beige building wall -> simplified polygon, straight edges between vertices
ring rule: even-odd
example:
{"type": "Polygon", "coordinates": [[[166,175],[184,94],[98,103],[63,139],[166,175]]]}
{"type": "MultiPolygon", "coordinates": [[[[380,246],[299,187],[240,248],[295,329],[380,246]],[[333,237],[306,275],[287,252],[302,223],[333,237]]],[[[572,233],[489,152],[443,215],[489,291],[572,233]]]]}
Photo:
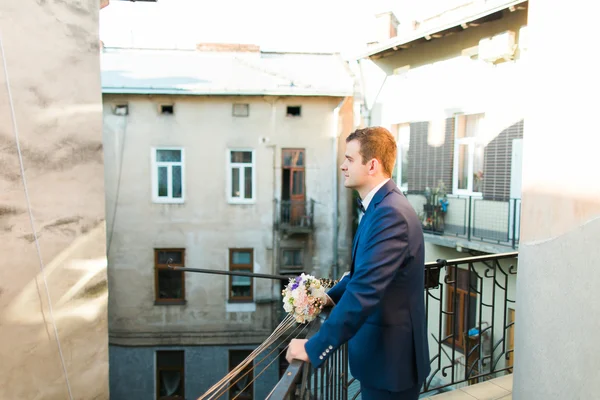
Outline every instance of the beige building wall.
{"type": "Polygon", "coordinates": [[[526,75],[530,78],[526,124],[527,134],[524,140],[523,203],[520,254],[520,269],[517,287],[519,309],[516,326],[516,354],[513,398],[517,400],[597,398],[600,391],[600,364],[597,335],[600,330],[600,276],[597,265],[600,254],[600,188],[597,165],[599,140],[596,103],[584,94],[598,92],[600,85],[596,65],[597,56],[591,49],[594,45],[593,32],[600,5],[594,0],[574,1],[565,8],[554,2],[530,0],[530,64],[526,75]]]}
{"type": "Polygon", "coordinates": [[[100,70],[98,48],[98,24],[99,2],[39,2],[8,0],[0,3],[0,25],[2,45],[2,61],[6,67],[0,66],[0,250],[4,264],[0,269],[0,395],[4,399],[69,399],[70,395],[59,352],[60,346],[73,399],[108,399],[108,343],[106,311],[107,296],[104,215],[103,158],[102,151],[100,70]],[[20,147],[26,182],[25,186],[17,146],[20,147]],[[18,136],[13,128],[13,107],[18,136]]]}
{"type": "MultiPolygon", "coordinates": [[[[104,137],[106,145],[106,180],[109,250],[109,266],[111,344],[177,344],[258,343],[271,331],[271,308],[264,303],[280,297],[279,282],[254,278],[254,304],[229,304],[226,297],[228,280],[225,276],[187,273],[185,283],[187,304],[176,306],[154,306],[154,248],[186,248],[186,267],[228,270],[229,248],[254,248],[254,273],[273,273],[273,234],[274,198],[281,199],[281,148],[306,148],[306,198],[315,200],[315,226],[312,241],[315,253],[314,261],[305,253],[305,268],[327,277],[332,262],[333,244],[333,169],[333,111],[342,98],[209,97],[104,95],[104,137]],[[185,152],[185,202],[181,204],[156,204],[151,201],[151,147],[183,147],[185,152]],[[256,204],[229,204],[227,196],[227,149],[246,149],[254,151],[256,204]],[[249,117],[232,117],[232,103],[249,103],[249,117]],[[129,116],[114,115],[112,110],[116,104],[129,104],[129,116]],[[286,117],[286,106],[302,106],[302,117],[286,117]],[[174,104],[174,115],[160,115],[159,104],[174,104]]],[[[276,252],[282,243],[276,242],[276,252]]]]}

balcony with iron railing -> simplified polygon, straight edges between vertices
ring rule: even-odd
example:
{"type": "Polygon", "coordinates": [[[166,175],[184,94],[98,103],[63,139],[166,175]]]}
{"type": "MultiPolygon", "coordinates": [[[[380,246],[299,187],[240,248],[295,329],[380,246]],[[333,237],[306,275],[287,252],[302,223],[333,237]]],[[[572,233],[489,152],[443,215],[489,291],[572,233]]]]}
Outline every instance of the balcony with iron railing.
{"type": "Polygon", "coordinates": [[[314,226],[314,208],[315,201],[311,199],[309,200],[280,200],[274,199],[275,219],[275,228],[279,231],[292,234],[297,233],[312,233],[314,226]]]}
{"type": "MultiPolygon", "coordinates": [[[[479,383],[511,373],[513,369],[515,297],[518,252],[507,253],[450,260],[439,260],[425,264],[425,301],[429,343],[431,372],[424,383],[421,394],[423,398],[458,389],[462,392],[468,390],[467,386],[479,383]]],[[[316,320],[308,324],[295,324],[258,354],[246,373],[252,372],[253,378],[244,385],[243,391],[250,387],[275,362],[280,363],[281,379],[270,391],[259,396],[274,400],[301,399],[360,399],[360,384],[352,376],[349,368],[347,344],[338,348],[321,367],[315,369],[311,364],[295,360],[288,366],[284,359],[286,348],[292,338],[310,338],[326,320],[330,310],[326,309],[316,320]]],[[[285,282],[289,280],[289,276],[230,271],[221,271],[182,267],[170,267],[177,270],[212,274],[237,275],[278,280],[285,282]]],[[[224,389],[215,398],[226,395],[231,387],[246,377],[233,377],[223,385],[224,389]]],[[[282,309],[279,299],[274,299],[276,308],[282,309]]]]}
{"type": "MultiPolygon", "coordinates": [[[[473,257],[449,261],[439,260],[426,265],[425,297],[429,339],[431,372],[422,389],[422,398],[489,380],[512,372],[513,361],[514,303],[514,285],[516,278],[516,267],[513,263],[518,255],[514,252],[489,256],[473,257]]],[[[348,352],[345,344],[340,348],[319,368],[315,369],[308,363],[293,360],[268,398],[274,400],[301,399],[360,399],[360,384],[352,378],[348,365],[348,352]]],[[[311,336],[327,318],[328,313],[324,313],[309,325],[307,337],[311,336]]]]}
{"type": "Polygon", "coordinates": [[[521,202],[520,198],[502,199],[493,199],[471,196],[447,195],[447,204],[428,204],[426,196],[421,192],[414,192],[408,191],[405,195],[421,219],[427,240],[436,244],[452,247],[463,247],[491,253],[499,253],[511,249],[518,249],[519,241],[521,202]]]}

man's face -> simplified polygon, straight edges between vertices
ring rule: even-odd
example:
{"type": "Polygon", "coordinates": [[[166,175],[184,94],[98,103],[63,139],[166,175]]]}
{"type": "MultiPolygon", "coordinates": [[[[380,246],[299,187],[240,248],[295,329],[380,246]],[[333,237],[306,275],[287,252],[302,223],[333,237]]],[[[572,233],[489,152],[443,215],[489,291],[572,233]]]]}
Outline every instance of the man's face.
{"type": "Polygon", "coordinates": [[[355,189],[359,189],[367,184],[367,180],[369,175],[369,163],[363,166],[363,159],[359,152],[360,150],[360,143],[356,140],[352,140],[346,144],[345,160],[340,167],[344,174],[345,178],[344,183],[345,187],[355,189]]]}

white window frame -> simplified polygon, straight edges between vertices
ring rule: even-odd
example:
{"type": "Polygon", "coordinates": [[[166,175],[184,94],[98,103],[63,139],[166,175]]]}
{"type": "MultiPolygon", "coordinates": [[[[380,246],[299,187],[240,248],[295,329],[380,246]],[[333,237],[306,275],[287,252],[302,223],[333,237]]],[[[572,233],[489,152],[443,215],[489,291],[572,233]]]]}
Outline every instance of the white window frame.
{"type": "Polygon", "coordinates": [[[180,147],[152,147],[151,151],[152,169],[152,200],[154,203],[169,204],[180,204],[185,202],[185,195],[186,191],[185,184],[185,153],[184,148],[180,147]],[[181,166],[182,194],[181,198],[174,198],[172,191],[172,166],[181,166]],[[177,150],[181,152],[181,162],[162,162],[157,161],[157,150],[177,150]],[[158,196],[158,168],[167,166],[168,170],[167,177],[168,196],[164,197],[158,196]]]}
{"type": "MultiPolygon", "coordinates": [[[[253,289],[252,298],[252,302],[229,302],[230,298],[230,288],[229,281],[230,278],[225,280],[225,309],[227,313],[238,312],[256,312],[256,301],[257,291],[256,284],[251,285],[253,289]]],[[[252,272],[260,271],[260,265],[256,261],[253,254],[253,261],[252,272]]],[[[229,272],[229,267],[231,264],[229,257],[230,257],[230,249],[228,248],[226,253],[227,265],[227,269],[229,272]]],[[[252,249],[254,254],[256,254],[255,247],[249,246],[247,248],[252,249]]]]}
{"type": "Polygon", "coordinates": [[[477,137],[468,137],[458,138],[459,120],[462,116],[465,118],[470,115],[480,114],[484,115],[482,118],[486,118],[484,113],[476,113],[462,114],[455,114],[454,140],[453,161],[453,169],[452,194],[459,196],[483,197],[483,192],[473,192],[473,187],[474,157],[477,137]],[[458,189],[459,167],[459,146],[464,145],[468,146],[467,161],[467,189],[458,189]]]}
{"type": "Polygon", "coordinates": [[[227,161],[227,179],[226,194],[229,204],[255,204],[257,187],[256,180],[256,165],[255,150],[246,148],[229,148],[226,153],[227,161]],[[245,182],[244,180],[246,167],[252,167],[252,199],[233,197],[231,192],[232,182],[232,172],[233,168],[240,168],[239,181],[240,193],[245,193],[245,182]],[[231,163],[231,152],[250,152],[252,155],[252,163],[231,163]]]}
{"type": "Polygon", "coordinates": [[[403,187],[402,182],[402,164],[403,162],[401,150],[401,130],[403,125],[408,126],[409,144],[410,147],[410,131],[411,127],[409,122],[405,122],[396,124],[397,128],[396,130],[397,134],[396,143],[397,147],[396,170],[396,178],[397,182],[395,182],[400,189],[404,192],[408,191],[408,181],[403,187]]]}

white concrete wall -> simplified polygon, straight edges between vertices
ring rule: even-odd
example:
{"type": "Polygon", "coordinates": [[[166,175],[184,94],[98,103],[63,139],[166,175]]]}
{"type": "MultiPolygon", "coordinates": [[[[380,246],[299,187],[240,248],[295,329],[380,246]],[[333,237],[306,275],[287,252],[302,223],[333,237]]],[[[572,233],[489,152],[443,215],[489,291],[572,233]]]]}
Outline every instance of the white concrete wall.
{"type": "Polygon", "coordinates": [[[99,1],[76,2],[7,0],[0,3],[0,28],[6,69],[0,65],[0,251],[3,257],[0,275],[0,396],[4,399],[69,399],[69,392],[58,348],[60,344],[73,399],[108,399],[108,343],[106,310],[107,300],[101,114],[101,100],[98,43],[99,1]],[[19,140],[14,132],[8,88],[12,94],[19,140]],[[27,186],[24,185],[16,143],[20,145],[27,186]],[[30,211],[35,227],[30,224],[30,211]],[[29,196],[29,203],[25,195],[25,187],[29,196]]]}
{"type": "Polygon", "coordinates": [[[594,30],[600,4],[592,0],[572,1],[565,7],[553,2],[536,0],[529,2],[530,65],[527,74],[530,83],[527,95],[526,135],[524,139],[523,200],[519,277],[517,286],[519,310],[516,327],[516,351],[513,398],[517,400],[598,398],[600,391],[600,361],[597,334],[600,330],[600,278],[597,261],[600,257],[600,188],[597,166],[599,139],[597,103],[581,95],[600,91],[600,81],[596,66],[594,30]]]}
{"type": "MultiPolygon", "coordinates": [[[[109,255],[109,279],[111,292],[111,335],[153,334],[167,330],[174,332],[190,332],[206,341],[218,331],[247,333],[249,328],[262,335],[270,328],[270,311],[264,306],[256,305],[257,312],[247,312],[247,308],[227,305],[225,296],[228,279],[224,276],[193,274],[186,275],[186,306],[154,306],[154,269],[153,248],[185,246],[187,267],[228,270],[228,248],[254,248],[255,273],[273,273],[272,256],[273,198],[281,198],[281,148],[306,148],[306,198],[315,200],[315,227],[313,239],[317,264],[321,275],[326,276],[332,261],[333,168],[337,168],[333,159],[333,111],[341,99],[335,98],[186,97],[131,96],[104,95],[108,220],[108,235],[113,237],[109,255]],[[152,203],[150,149],[157,146],[185,147],[185,204],[166,205],[152,203]],[[248,205],[229,204],[227,200],[227,148],[254,149],[256,162],[256,203],[248,205]],[[245,118],[232,117],[233,102],[250,104],[250,116],[245,118]],[[159,115],[157,106],[164,102],[175,104],[175,114],[170,116],[159,115]],[[129,116],[112,115],[112,106],[119,103],[129,103],[129,116]],[[302,105],[302,116],[294,119],[286,116],[286,105],[302,105]],[[123,165],[117,202],[118,174],[121,156],[123,165]],[[260,143],[261,136],[270,139],[266,144],[260,143]],[[230,310],[239,308],[241,312],[226,312],[230,310]],[[272,179],[275,167],[275,187],[272,179]]],[[[279,283],[255,278],[255,300],[279,298],[279,283]]],[[[305,254],[309,267],[312,260],[305,254]]]]}

